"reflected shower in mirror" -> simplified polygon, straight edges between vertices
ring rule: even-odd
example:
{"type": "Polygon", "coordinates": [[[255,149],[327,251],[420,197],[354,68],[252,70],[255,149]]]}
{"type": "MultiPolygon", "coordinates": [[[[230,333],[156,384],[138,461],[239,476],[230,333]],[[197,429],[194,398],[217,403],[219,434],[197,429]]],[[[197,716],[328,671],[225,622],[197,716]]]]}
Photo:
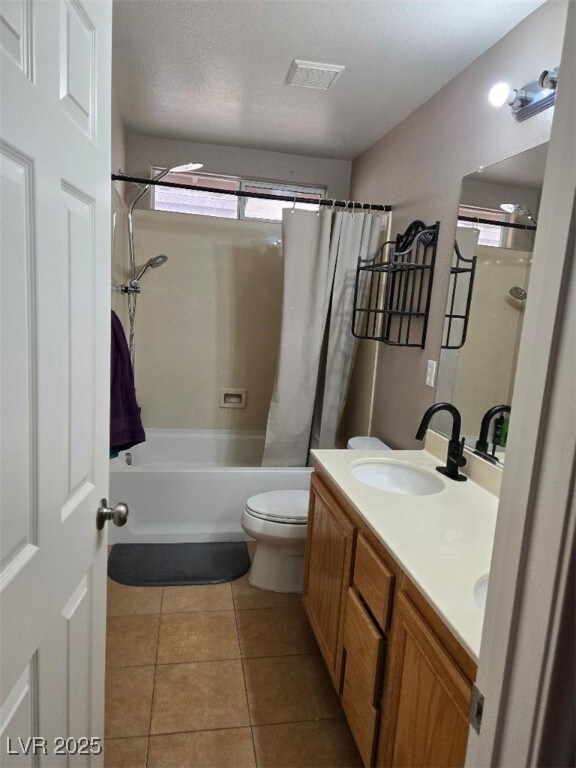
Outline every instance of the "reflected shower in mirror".
{"type": "MultiPolygon", "coordinates": [[[[462,413],[462,433],[469,447],[474,448],[479,441],[482,419],[492,407],[511,403],[525,306],[529,291],[530,267],[548,144],[543,144],[464,178],[462,183],[455,253],[453,264],[440,363],[436,400],[454,403],[462,413]],[[475,257],[475,270],[470,291],[470,269],[475,257]]],[[[489,424],[487,449],[483,438],[480,449],[493,460],[504,461],[508,421],[508,412],[496,414],[489,424]]],[[[451,427],[438,414],[434,427],[446,435],[451,427]]]]}

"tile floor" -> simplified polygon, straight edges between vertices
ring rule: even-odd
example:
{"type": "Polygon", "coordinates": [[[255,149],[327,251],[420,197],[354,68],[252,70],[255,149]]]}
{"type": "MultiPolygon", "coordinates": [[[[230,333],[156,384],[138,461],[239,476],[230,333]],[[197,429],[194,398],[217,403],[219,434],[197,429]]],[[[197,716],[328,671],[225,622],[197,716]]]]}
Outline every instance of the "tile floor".
{"type": "Polygon", "coordinates": [[[109,580],[106,699],[106,768],[326,768],[354,768],[362,764],[302,608],[300,596],[265,592],[251,587],[245,576],[231,583],[206,586],[142,588],[124,586],[109,580]]]}

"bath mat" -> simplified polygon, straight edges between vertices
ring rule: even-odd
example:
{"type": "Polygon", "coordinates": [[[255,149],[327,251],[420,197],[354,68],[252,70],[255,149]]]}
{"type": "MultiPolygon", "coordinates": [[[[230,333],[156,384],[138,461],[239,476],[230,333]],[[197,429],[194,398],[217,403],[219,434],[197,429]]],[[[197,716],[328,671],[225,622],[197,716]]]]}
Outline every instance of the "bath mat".
{"type": "Polygon", "coordinates": [[[108,574],[111,579],[120,583],[133,586],[171,586],[213,584],[226,582],[239,578],[249,570],[250,562],[246,542],[212,542],[204,543],[114,544],[108,559],[108,574]]]}

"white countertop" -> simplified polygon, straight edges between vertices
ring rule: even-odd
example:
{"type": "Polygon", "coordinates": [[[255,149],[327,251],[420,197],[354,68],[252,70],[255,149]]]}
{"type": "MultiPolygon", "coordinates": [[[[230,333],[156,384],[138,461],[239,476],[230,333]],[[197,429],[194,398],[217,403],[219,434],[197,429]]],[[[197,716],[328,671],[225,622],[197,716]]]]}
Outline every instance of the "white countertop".
{"type": "Polygon", "coordinates": [[[499,498],[470,479],[466,482],[456,482],[436,472],[435,467],[445,463],[428,451],[397,451],[313,450],[312,454],[323,471],[332,479],[372,531],[393,555],[404,571],[427,597],[430,603],[473,658],[478,662],[484,612],[475,604],[474,591],[475,583],[489,572],[499,498]],[[351,465],[372,458],[404,462],[431,472],[444,483],[445,489],[436,494],[420,496],[397,494],[371,487],[354,478],[349,471],[351,465]]]}

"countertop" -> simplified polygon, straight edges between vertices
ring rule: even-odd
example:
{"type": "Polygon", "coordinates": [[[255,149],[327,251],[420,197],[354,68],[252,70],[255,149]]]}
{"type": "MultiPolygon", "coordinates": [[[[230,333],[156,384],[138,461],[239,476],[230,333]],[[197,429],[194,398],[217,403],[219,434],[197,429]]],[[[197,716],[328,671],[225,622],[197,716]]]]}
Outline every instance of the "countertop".
{"type": "Polygon", "coordinates": [[[484,614],[475,601],[474,588],[477,581],[489,573],[498,504],[498,497],[470,479],[466,482],[455,482],[434,471],[440,462],[437,456],[427,450],[397,450],[375,451],[340,450],[313,450],[312,454],[320,467],[330,477],[373,532],[391,553],[407,575],[427,597],[430,603],[476,662],[478,662],[484,614]],[[372,459],[384,459],[407,463],[431,472],[443,481],[445,488],[438,493],[424,496],[403,495],[373,488],[354,478],[349,471],[350,465],[372,459]]]}

